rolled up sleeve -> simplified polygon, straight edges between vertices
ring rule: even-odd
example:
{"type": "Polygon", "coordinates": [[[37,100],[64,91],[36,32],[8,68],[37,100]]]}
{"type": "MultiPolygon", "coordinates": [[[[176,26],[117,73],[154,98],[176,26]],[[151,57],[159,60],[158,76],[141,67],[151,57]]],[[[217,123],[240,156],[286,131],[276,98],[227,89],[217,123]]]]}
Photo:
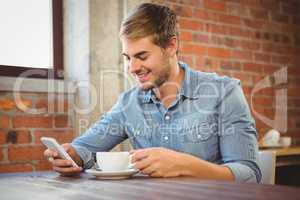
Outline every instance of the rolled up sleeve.
{"type": "Polygon", "coordinates": [[[241,87],[240,88],[239,82],[234,82],[234,83],[225,87],[223,97],[219,104],[220,114],[219,122],[220,132],[220,148],[223,165],[228,167],[231,170],[235,177],[236,182],[255,182],[259,183],[261,179],[261,172],[258,163],[258,153],[257,134],[254,121],[252,117],[241,87]]]}
{"type": "Polygon", "coordinates": [[[72,145],[77,153],[81,158],[83,162],[85,169],[90,168],[93,166],[95,159],[96,152],[103,151],[109,151],[115,146],[123,141],[128,137],[125,131],[124,126],[124,117],[122,111],[122,105],[121,101],[122,97],[120,97],[119,100],[108,113],[105,114],[95,123],[82,135],[74,140],[72,143],[72,145]]]}

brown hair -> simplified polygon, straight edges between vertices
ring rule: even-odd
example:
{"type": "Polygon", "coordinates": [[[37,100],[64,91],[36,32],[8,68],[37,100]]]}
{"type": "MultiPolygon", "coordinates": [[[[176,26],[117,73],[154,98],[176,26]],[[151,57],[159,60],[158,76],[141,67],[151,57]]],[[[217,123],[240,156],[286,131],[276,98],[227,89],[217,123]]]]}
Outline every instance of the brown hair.
{"type": "Polygon", "coordinates": [[[135,8],[129,15],[127,18],[125,18],[121,25],[120,36],[124,36],[130,39],[138,39],[152,35],[153,35],[153,43],[163,48],[166,48],[171,38],[175,36],[178,38],[177,22],[176,15],[169,7],[163,6],[155,4],[147,3],[143,3],[135,8]]]}

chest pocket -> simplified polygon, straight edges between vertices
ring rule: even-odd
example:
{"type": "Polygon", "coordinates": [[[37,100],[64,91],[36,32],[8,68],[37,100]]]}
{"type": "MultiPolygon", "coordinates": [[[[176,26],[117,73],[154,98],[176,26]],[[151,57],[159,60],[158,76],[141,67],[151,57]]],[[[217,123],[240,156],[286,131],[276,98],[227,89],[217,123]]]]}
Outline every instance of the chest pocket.
{"type": "Polygon", "coordinates": [[[135,126],[131,126],[127,129],[127,133],[130,141],[134,148],[136,149],[150,147],[152,146],[152,128],[148,127],[135,126]]]}
{"type": "Polygon", "coordinates": [[[186,143],[196,143],[203,142],[209,140],[212,136],[217,136],[218,130],[217,117],[214,115],[209,115],[209,116],[198,118],[200,117],[194,116],[190,116],[183,121],[183,127],[180,132],[181,140],[181,142],[186,143]]]}
{"type": "Polygon", "coordinates": [[[185,152],[193,155],[205,160],[213,162],[218,158],[219,147],[218,140],[218,128],[217,117],[213,115],[207,116],[201,116],[193,115],[195,116],[190,116],[185,119],[183,127],[180,131],[180,141],[181,149],[185,152]]]}

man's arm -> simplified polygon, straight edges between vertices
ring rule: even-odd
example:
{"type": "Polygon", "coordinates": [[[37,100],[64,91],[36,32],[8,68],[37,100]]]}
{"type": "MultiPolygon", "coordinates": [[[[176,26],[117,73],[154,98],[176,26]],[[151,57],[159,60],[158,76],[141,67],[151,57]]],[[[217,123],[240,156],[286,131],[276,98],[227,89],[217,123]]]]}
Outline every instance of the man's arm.
{"type": "Polygon", "coordinates": [[[47,149],[44,153],[45,156],[55,158],[52,162],[54,170],[64,175],[74,175],[79,173],[82,169],[91,168],[94,164],[94,156],[96,152],[101,151],[107,151],[111,149],[116,145],[120,143],[127,138],[124,128],[124,122],[125,120],[123,114],[122,95],[118,101],[113,107],[110,111],[103,116],[94,124],[81,136],[77,138],[70,144],[65,144],[63,145],[66,150],[72,158],[80,167],[75,168],[71,166],[68,160],[64,160],[58,157],[57,153],[47,149]]]}
{"type": "Polygon", "coordinates": [[[234,176],[229,168],[219,165],[208,162],[191,155],[174,151],[169,149],[163,148],[146,148],[148,149],[135,150],[131,152],[133,154],[132,161],[135,165],[135,168],[139,169],[142,173],[147,174],[153,177],[168,177],[187,176],[191,176],[206,179],[222,180],[226,180],[230,181],[234,180],[234,176]]]}

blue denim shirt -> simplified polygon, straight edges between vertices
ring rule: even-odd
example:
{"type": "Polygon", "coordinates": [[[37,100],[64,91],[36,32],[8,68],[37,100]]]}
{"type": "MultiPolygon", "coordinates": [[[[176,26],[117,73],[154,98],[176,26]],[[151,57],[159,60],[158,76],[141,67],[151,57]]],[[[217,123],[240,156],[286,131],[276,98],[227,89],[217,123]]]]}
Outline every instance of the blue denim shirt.
{"type": "Polygon", "coordinates": [[[105,114],[81,136],[75,139],[72,144],[84,162],[84,167],[89,168],[93,165],[95,152],[100,151],[108,151],[121,142],[128,138],[135,149],[151,147],[163,147],[193,155],[201,159],[214,163],[226,166],[232,171],[237,182],[259,182],[261,178],[261,173],[257,163],[258,161],[258,155],[257,134],[254,121],[250,113],[248,105],[241,89],[239,80],[224,76],[224,77],[219,76],[214,73],[206,73],[192,70],[184,63],[178,63],[185,70],[185,75],[180,92],[178,93],[175,101],[167,108],[157,99],[152,90],[144,91],[137,87],[123,93],[117,102],[109,112],[105,114]]]}

